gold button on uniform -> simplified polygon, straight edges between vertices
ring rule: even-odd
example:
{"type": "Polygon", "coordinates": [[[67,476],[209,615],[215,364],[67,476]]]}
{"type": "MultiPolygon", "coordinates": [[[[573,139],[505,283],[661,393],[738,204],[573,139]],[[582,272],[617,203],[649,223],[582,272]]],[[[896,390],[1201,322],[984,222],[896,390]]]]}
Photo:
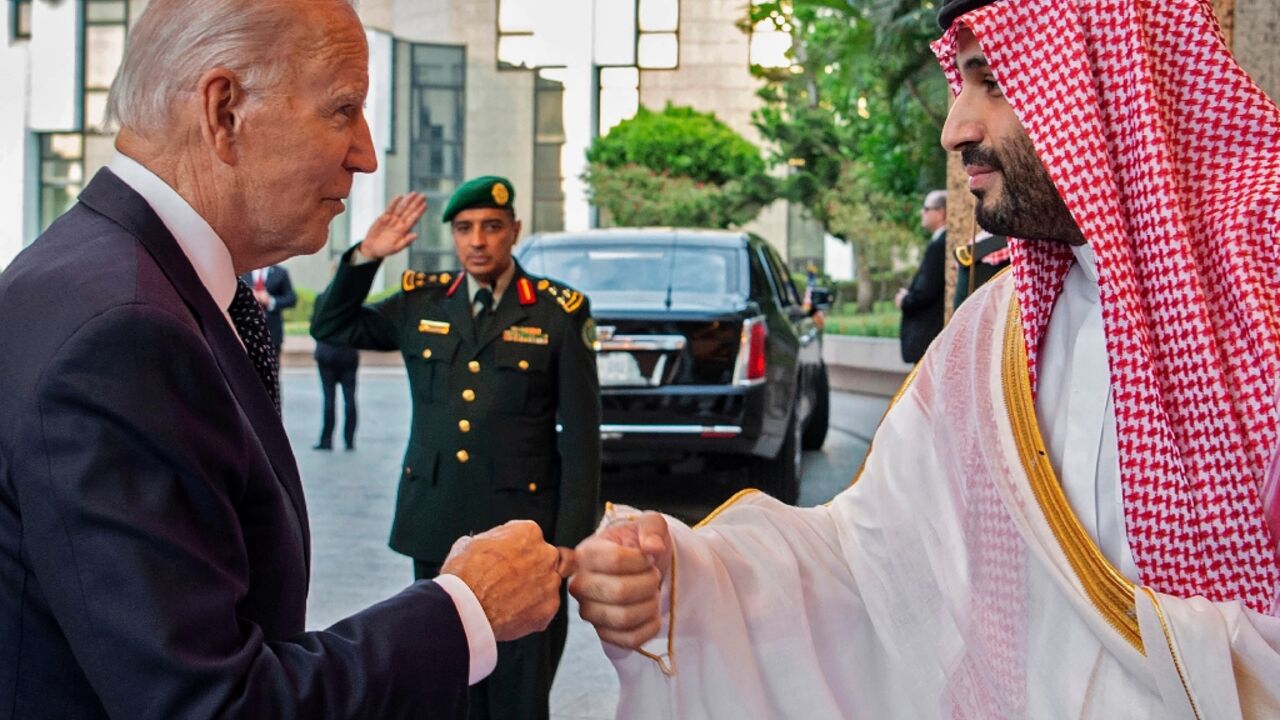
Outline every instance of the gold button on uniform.
{"type": "Polygon", "coordinates": [[[522,359],[518,363],[518,367],[522,370],[526,370],[529,368],[529,364],[527,360],[522,359]]]}
{"type": "Polygon", "coordinates": [[[470,372],[474,374],[480,372],[480,362],[473,360],[468,363],[468,368],[470,372]]]}
{"type": "Polygon", "coordinates": [[[475,392],[471,389],[465,389],[462,393],[462,397],[466,402],[470,402],[474,401],[475,397],[475,392]]]}
{"type": "Polygon", "coordinates": [[[463,419],[458,422],[458,426],[459,430],[463,433],[468,433],[471,429],[471,424],[468,420],[463,419]]]}
{"type": "Polygon", "coordinates": [[[536,491],[538,487],[536,483],[532,482],[528,484],[528,490],[531,492],[536,492],[536,491]]]}
{"type": "Polygon", "coordinates": [[[423,359],[429,359],[432,355],[432,350],[428,348],[423,350],[422,355],[423,359]]]}
{"type": "Polygon", "coordinates": [[[467,463],[469,460],[469,453],[465,450],[459,450],[456,454],[457,459],[461,463],[467,463]]]}

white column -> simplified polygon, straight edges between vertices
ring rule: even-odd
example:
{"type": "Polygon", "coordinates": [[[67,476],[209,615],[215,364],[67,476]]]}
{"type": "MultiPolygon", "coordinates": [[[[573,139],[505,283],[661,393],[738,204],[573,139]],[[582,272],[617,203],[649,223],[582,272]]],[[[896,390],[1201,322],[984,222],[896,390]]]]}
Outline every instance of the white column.
{"type": "Polygon", "coordinates": [[[39,82],[31,83],[29,128],[38,132],[75,131],[81,129],[81,82],[80,71],[83,49],[81,45],[80,12],[83,3],[67,1],[52,3],[45,0],[38,0],[32,4],[32,31],[30,43],[30,68],[38,68],[39,82]]]}
{"type": "MultiPolygon", "coordinates": [[[[9,105],[0,116],[0,270],[7,266],[22,248],[24,239],[24,221],[27,203],[34,202],[34,189],[25,183],[27,170],[30,166],[26,128],[29,103],[29,79],[28,44],[22,40],[11,45],[0,41],[0,94],[9,105]]],[[[11,15],[7,8],[0,20],[0,38],[12,38],[11,15]]]]}

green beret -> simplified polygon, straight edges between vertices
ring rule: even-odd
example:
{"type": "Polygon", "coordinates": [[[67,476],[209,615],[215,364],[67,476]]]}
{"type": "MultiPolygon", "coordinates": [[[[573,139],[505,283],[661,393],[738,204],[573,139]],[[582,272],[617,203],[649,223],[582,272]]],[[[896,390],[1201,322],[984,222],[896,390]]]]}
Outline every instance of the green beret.
{"type": "Polygon", "coordinates": [[[460,211],[476,208],[491,208],[506,209],[511,208],[515,193],[511,182],[504,177],[488,175],[474,178],[464,183],[455,190],[443,212],[443,221],[448,224],[460,211]]]}

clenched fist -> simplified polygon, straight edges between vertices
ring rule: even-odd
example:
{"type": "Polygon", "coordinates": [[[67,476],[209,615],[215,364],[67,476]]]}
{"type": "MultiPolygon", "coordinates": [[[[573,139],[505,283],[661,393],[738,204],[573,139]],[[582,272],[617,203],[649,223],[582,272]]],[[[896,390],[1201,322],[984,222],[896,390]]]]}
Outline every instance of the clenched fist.
{"type": "Polygon", "coordinates": [[[669,571],[671,560],[671,540],[665,518],[657,513],[644,513],[635,519],[611,524],[582,542],[574,552],[577,568],[568,589],[579,602],[581,617],[594,625],[601,640],[627,648],[638,648],[661,630],[660,589],[663,578],[669,571]]]}
{"type": "Polygon", "coordinates": [[[562,579],[573,572],[573,551],[559,549],[546,543],[537,524],[527,520],[515,520],[480,534],[461,538],[456,541],[441,568],[441,572],[457,576],[471,589],[483,608],[497,641],[511,641],[546,628],[559,607],[559,589],[562,579]]]}

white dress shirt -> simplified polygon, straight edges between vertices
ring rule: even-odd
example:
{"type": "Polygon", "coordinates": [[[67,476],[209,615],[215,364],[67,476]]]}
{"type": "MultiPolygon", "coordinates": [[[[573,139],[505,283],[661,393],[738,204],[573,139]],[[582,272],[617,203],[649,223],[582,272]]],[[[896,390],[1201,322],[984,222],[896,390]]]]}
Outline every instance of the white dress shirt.
{"type": "Polygon", "coordinates": [[[1125,577],[1137,581],[1138,573],[1127,538],[1118,460],[1116,428],[1095,257],[1088,245],[1073,247],[1077,262],[1070,271],[1053,308],[1039,357],[1036,413],[1051,462],[1075,515],[1106,557],[1125,577]]]}
{"type": "MultiPolygon", "coordinates": [[[[236,331],[227,311],[235,295],[237,279],[229,250],[209,224],[168,184],[138,162],[118,152],[108,166],[112,173],[141,196],[155,212],[175,239],[231,328],[236,331]]],[[[474,684],[492,673],[497,661],[496,640],[483,608],[469,587],[456,576],[445,574],[433,580],[451,596],[462,622],[470,650],[469,683],[474,684]]]]}

